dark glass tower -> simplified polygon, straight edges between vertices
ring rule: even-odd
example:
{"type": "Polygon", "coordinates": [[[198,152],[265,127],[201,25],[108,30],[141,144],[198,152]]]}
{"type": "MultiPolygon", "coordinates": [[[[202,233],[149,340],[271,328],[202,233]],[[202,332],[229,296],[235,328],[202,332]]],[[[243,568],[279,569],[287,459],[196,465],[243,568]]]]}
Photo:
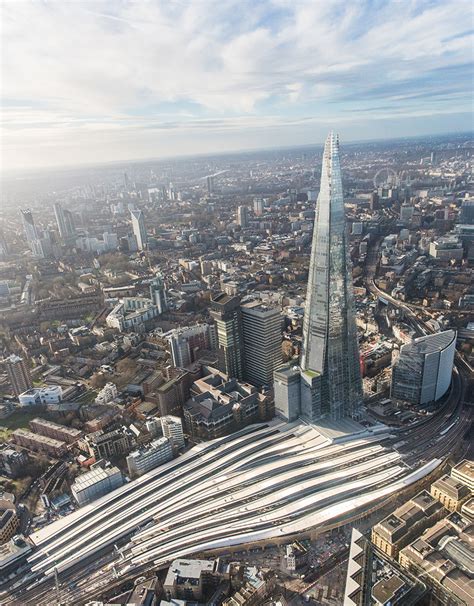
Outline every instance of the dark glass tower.
{"type": "Polygon", "coordinates": [[[335,419],[356,415],[362,399],[362,388],[353,299],[352,274],[349,252],[349,245],[345,219],[339,153],[339,144],[337,136],[330,132],[325,144],[322,168],[320,192],[318,197],[313,235],[307,295],[303,329],[303,341],[301,359],[301,416],[311,422],[323,417],[335,419]]]}

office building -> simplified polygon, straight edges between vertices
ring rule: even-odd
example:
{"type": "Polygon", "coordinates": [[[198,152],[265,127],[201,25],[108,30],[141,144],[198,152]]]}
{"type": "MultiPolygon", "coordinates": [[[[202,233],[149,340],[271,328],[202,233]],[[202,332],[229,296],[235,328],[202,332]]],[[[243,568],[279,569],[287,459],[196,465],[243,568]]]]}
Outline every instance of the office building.
{"type": "Polygon", "coordinates": [[[249,424],[270,419],[274,416],[274,401],[271,393],[259,393],[255,387],[247,383],[240,382],[234,378],[229,378],[224,374],[214,369],[211,374],[194,382],[191,388],[192,397],[184,404],[184,415],[186,431],[193,441],[209,440],[227,435],[249,424]]]}
{"type": "Polygon", "coordinates": [[[59,231],[60,236],[63,241],[66,242],[74,238],[76,234],[72,212],[68,210],[63,208],[61,204],[55,202],[54,206],[54,210],[55,216],[59,231]]]}
{"type": "Polygon", "coordinates": [[[455,352],[456,334],[452,329],[443,332],[418,338],[411,343],[402,346],[398,356],[394,360],[392,367],[391,397],[395,399],[405,401],[415,405],[422,405],[439,400],[446,392],[450,386],[455,352]]]}
{"type": "Polygon", "coordinates": [[[449,234],[451,235],[442,236],[430,243],[429,250],[429,255],[437,260],[446,262],[462,260],[464,252],[462,243],[459,237],[455,234],[449,234]]]}
{"type": "Polygon", "coordinates": [[[414,212],[414,206],[407,204],[403,204],[400,209],[400,221],[405,225],[409,225],[411,224],[414,212]]]}
{"type": "Polygon", "coordinates": [[[243,341],[242,318],[240,304],[240,298],[236,296],[231,296],[224,293],[219,293],[215,298],[211,300],[211,308],[210,312],[211,316],[215,321],[217,328],[218,351],[219,357],[219,365],[221,370],[231,377],[239,379],[243,379],[243,341]]]}
{"type": "Polygon", "coordinates": [[[214,177],[211,175],[210,175],[206,177],[207,183],[207,187],[208,195],[212,195],[214,192],[214,177]]]}
{"type": "Polygon", "coordinates": [[[129,474],[132,479],[140,476],[161,464],[170,461],[173,457],[173,450],[171,441],[166,437],[161,437],[154,440],[150,443],[137,450],[130,453],[126,458],[127,465],[129,474]]]}
{"type": "Polygon", "coordinates": [[[461,482],[452,478],[448,475],[444,475],[433,483],[430,490],[432,496],[438,500],[446,509],[453,512],[456,511],[460,511],[463,503],[468,499],[471,494],[471,492],[467,486],[461,482]]]}
{"type": "Polygon", "coordinates": [[[42,239],[38,230],[35,224],[32,212],[30,209],[21,209],[20,212],[27,242],[30,249],[33,255],[38,258],[44,258],[46,255],[47,242],[42,239]]]}
{"type": "Polygon", "coordinates": [[[348,236],[346,226],[341,175],[338,138],[331,132],[325,143],[322,167],[320,190],[316,207],[303,328],[300,383],[300,400],[280,406],[288,410],[300,407],[301,417],[310,423],[322,418],[337,420],[349,416],[357,416],[362,399],[362,386],[358,345],[353,298],[352,274],[348,236]]]}
{"type": "Polygon", "coordinates": [[[461,206],[458,223],[462,224],[469,225],[474,225],[474,202],[473,198],[468,200],[463,200],[461,206]]]}
{"type": "Polygon", "coordinates": [[[185,402],[189,397],[189,389],[193,379],[187,371],[180,369],[173,368],[173,374],[168,376],[168,380],[156,387],[151,391],[146,394],[146,399],[157,406],[157,413],[161,417],[169,415],[182,416],[183,412],[183,406],[185,402]]]}
{"type": "Polygon", "coordinates": [[[118,236],[116,233],[108,232],[104,232],[103,235],[103,242],[104,250],[107,251],[113,251],[117,249],[119,245],[118,236]]]}
{"type": "Polygon", "coordinates": [[[71,492],[78,505],[82,506],[87,504],[119,487],[123,485],[123,477],[121,471],[116,467],[103,468],[97,467],[90,471],[77,477],[75,481],[71,486],[71,492]]]}
{"type": "Polygon", "coordinates": [[[165,595],[168,600],[183,600],[194,603],[205,601],[218,581],[216,574],[216,561],[200,560],[179,559],[172,562],[169,568],[163,587],[165,595]]]}
{"type": "Polygon", "coordinates": [[[470,460],[465,459],[454,466],[451,472],[451,477],[455,480],[460,482],[467,486],[471,492],[474,492],[474,462],[470,460]]]}
{"type": "Polygon", "coordinates": [[[246,228],[248,226],[249,216],[248,207],[242,205],[238,207],[237,214],[237,222],[242,228],[246,228]]]}
{"type": "Polygon", "coordinates": [[[371,538],[372,542],[382,553],[391,558],[397,559],[399,553],[414,537],[446,515],[447,511],[436,498],[430,495],[427,491],[423,490],[409,501],[401,506],[373,527],[371,538]]]}
{"type": "Polygon", "coordinates": [[[173,446],[179,449],[183,448],[185,444],[182,422],[181,418],[171,415],[167,415],[161,418],[161,425],[163,436],[167,438],[172,441],[173,446]]]}
{"type": "Polygon", "coordinates": [[[163,278],[157,275],[150,283],[150,298],[152,302],[156,307],[160,315],[167,311],[168,307],[165,288],[163,278]]]}
{"type": "Polygon", "coordinates": [[[259,197],[255,198],[254,199],[253,203],[254,215],[258,217],[262,215],[264,211],[264,204],[265,202],[263,198],[257,198],[259,197]]]}
{"type": "Polygon", "coordinates": [[[296,420],[300,414],[300,399],[301,381],[300,370],[298,366],[292,366],[288,365],[277,369],[274,373],[274,387],[275,409],[275,414],[280,417],[290,422],[296,420]]]}
{"type": "Polygon", "coordinates": [[[142,250],[146,249],[147,241],[147,235],[144,215],[142,210],[131,209],[131,216],[133,233],[136,239],[138,250],[142,250]]]}
{"type": "Polygon", "coordinates": [[[401,550],[399,554],[399,563],[401,567],[407,570],[414,576],[422,579],[424,584],[429,588],[430,604],[434,604],[446,606],[464,606],[473,604],[474,588],[474,580],[472,538],[472,524],[458,513],[452,513],[426,530],[423,534],[419,533],[415,539],[401,550]]]}
{"type": "Polygon", "coordinates": [[[186,367],[196,360],[199,356],[200,351],[211,349],[216,346],[215,326],[207,324],[196,324],[198,325],[173,329],[164,335],[168,343],[174,367],[186,367]]]}
{"type": "Polygon", "coordinates": [[[128,432],[120,429],[108,431],[100,430],[96,432],[89,434],[85,437],[80,445],[83,449],[89,452],[91,456],[94,456],[96,460],[103,459],[107,460],[111,458],[128,454],[131,450],[132,442],[131,437],[128,432]]]}
{"type": "Polygon", "coordinates": [[[35,224],[32,211],[29,209],[20,209],[21,219],[22,217],[22,222],[27,241],[31,249],[32,242],[39,239],[39,235],[35,224]]]}
{"type": "Polygon", "coordinates": [[[281,365],[282,353],[281,347],[282,337],[282,320],[280,310],[258,301],[252,301],[241,305],[244,352],[244,380],[258,387],[265,385],[271,385],[274,370],[281,365]]]}
{"type": "Polygon", "coordinates": [[[27,363],[24,359],[14,354],[5,359],[5,363],[9,380],[14,393],[17,397],[22,393],[28,390],[33,386],[27,363]]]}

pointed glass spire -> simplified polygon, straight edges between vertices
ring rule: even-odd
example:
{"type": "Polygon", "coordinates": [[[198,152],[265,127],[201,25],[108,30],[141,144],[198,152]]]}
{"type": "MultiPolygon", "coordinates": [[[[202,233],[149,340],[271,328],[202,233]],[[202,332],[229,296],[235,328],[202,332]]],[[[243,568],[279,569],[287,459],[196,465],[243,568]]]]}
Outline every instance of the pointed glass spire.
{"type": "Polygon", "coordinates": [[[313,404],[302,411],[302,415],[310,421],[325,416],[335,419],[353,415],[359,407],[362,399],[362,388],[357,337],[353,299],[352,272],[349,254],[349,245],[345,219],[339,153],[339,138],[332,131],[326,139],[323,158],[320,191],[317,203],[313,236],[305,314],[304,318],[301,370],[312,378],[318,376],[318,397],[313,398],[313,404]]]}

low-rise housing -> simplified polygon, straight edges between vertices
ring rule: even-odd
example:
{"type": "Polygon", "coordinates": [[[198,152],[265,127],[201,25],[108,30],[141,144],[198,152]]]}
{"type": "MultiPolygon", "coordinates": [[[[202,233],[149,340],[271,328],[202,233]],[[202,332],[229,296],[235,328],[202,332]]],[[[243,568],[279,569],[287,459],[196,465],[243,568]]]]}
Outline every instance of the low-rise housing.
{"type": "Polygon", "coordinates": [[[19,445],[34,451],[55,457],[59,457],[66,453],[67,449],[67,446],[65,442],[28,431],[20,428],[13,432],[12,437],[15,443],[19,445]]]}
{"type": "Polygon", "coordinates": [[[30,423],[30,427],[35,433],[61,441],[63,441],[69,444],[76,442],[81,436],[82,432],[78,429],[68,427],[40,418],[35,418],[30,423]]]}

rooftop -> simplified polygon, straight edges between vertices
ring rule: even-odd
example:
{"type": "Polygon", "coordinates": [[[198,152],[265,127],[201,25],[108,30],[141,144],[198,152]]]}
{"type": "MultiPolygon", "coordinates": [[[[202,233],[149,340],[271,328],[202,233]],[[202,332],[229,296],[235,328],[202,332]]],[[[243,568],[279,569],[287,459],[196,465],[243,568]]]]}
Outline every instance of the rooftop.
{"type": "Polygon", "coordinates": [[[417,354],[427,354],[439,352],[447,348],[456,338],[456,332],[452,330],[449,330],[435,334],[421,337],[415,339],[410,343],[403,346],[402,351],[404,355],[409,355],[410,353],[417,354]]]}
{"type": "Polygon", "coordinates": [[[207,560],[183,559],[179,559],[172,562],[168,571],[164,585],[167,586],[172,585],[179,579],[200,579],[202,573],[213,573],[215,566],[215,562],[207,560]]]}
{"type": "Polygon", "coordinates": [[[397,596],[399,592],[405,585],[404,581],[396,575],[394,575],[389,578],[383,579],[375,584],[372,589],[372,596],[376,599],[378,603],[383,604],[391,603],[397,596]]]}
{"type": "Polygon", "coordinates": [[[471,481],[474,481],[474,462],[466,459],[465,459],[459,463],[454,467],[452,471],[463,475],[471,481]]]}
{"type": "Polygon", "coordinates": [[[102,468],[98,467],[92,470],[77,477],[73,485],[73,486],[76,491],[80,491],[85,489],[101,481],[106,479],[111,476],[113,476],[121,472],[116,466],[108,468],[102,468]]]}

